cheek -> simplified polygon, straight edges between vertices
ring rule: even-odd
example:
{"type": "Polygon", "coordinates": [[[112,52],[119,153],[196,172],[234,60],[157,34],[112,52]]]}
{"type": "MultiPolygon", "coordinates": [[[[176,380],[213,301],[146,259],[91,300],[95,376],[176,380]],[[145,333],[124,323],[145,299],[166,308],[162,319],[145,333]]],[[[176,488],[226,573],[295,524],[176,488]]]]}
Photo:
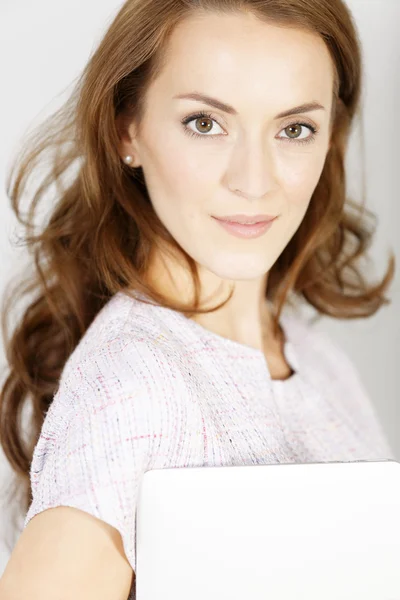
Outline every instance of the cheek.
{"type": "Polygon", "coordinates": [[[286,198],[293,209],[297,209],[301,212],[306,209],[310,201],[312,195],[317,185],[321,175],[324,163],[316,157],[313,161],[309,155],[304,157],[304,160],[291,161],[290,164],[287,162],[281,165],[281,183],[284,189],[286,198]]]}
{"type": "Polygon", "coordinates": [[[199,225],[198,220],[202,221],[203,212],[206,216],[209,200],[212,196],[211,185],[212,178],[206,170],[200,166],[199,161],[196,157],[176,148],[173,152],[164,148],[157,148],[157,152],[147,152],[143,165],[146,182],[153,207],[159,219],[175,238],[182,244],[187,231],[193,233],[199,225]]]}
{"type": "Polygon", "coordinates": [[[157,186],[150,190],[154,208],[163,221],[170,227],[185,229],[194,227],[212,212],[212,202],[215,195],[215,186],[218,179],[194,157],[181,153],[178,157],[176,153],[172,156],[162,156],[155,167],[154,175],[157,180],[157,186]]]}

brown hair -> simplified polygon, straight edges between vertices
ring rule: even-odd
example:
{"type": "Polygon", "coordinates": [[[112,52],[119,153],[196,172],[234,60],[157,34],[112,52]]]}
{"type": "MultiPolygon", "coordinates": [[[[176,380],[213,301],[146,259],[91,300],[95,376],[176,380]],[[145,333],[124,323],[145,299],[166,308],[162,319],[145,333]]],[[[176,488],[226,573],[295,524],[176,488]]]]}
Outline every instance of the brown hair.
{"type": "Polygon", "coordinates": [[[384,279],[377,285],[367,284],[357,263],[370,245],[375,228],[366,224],[366,217],[376,217],[362,205],[346,198],[344,158],[352,123],[359,108],[362,73],[361,49],[352,16],[342,0],[128,0],[117,15],[83,72],[69,100],[36,130],[8,181],[8,194],[17,217],[26,229],[25,242],[34,258],[35,272],[17,283],[4,299],[2,309],[2,326],[9,372],[0,392],[0,441],[6,457],[17,477],[17,485],[23,496],[23,511],[27,512],[31,499],[29,472],[33,451],[67,359],[98,312],[117,291],[130,289],[143,292],[158,303],[189,315],[207,311],[199,306],[199,281],[195,261],[181,249],[156,216],[147,193],[141,168],[133,169],[124,164],[119,155],[118,119],[135,119],[139,127],[143,116],[146,89],[167,61],[166,45],[175,25],[194,11],[251,11],[260,18],[282,27],[302,28],[323,37],[332,57],[336,74],[331,144],[323,170],[302,223],[270,271],[266,295],[273,304],[277,330],[281,310],[292,294],[316,308],[319,313],[342,319],[370,316],[389,301],[383,296],[393,278],[395,262],[393,252],[384,279]],[[193,278],[196,299],[192,306],[175,305],[159,294],[146,278],[151,249],[162,239],[185,258],[193,278]],[[50,192],[53,199],[51,217],[38,233],[33,232],[38,204],[50,192]],[[28,180],[49,149],[48,170],[34,194],[28,187],[28,180]],[[7,326],[7,319],[14,324],[13,310],[25,297],[28,302],[10,335],[7,326]],[[21,197],[26,188],[30,192],[31,204],[25,220],[21,212],[21,197]],[[30,429],[24,434],[22,423],[22,410],[29,399],[30,429]]]}

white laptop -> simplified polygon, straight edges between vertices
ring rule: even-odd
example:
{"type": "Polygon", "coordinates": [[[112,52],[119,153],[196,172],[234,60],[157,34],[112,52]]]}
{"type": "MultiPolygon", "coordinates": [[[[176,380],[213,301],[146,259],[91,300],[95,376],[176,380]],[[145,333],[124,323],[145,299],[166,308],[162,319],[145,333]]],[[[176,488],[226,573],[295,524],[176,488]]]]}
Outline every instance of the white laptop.
{"type": "Polygon", "coordinates": [[[146,471],[141,481],[136,514],[136,600],[400,600],[400,463],[394,460],[369,461],[163,469],[146,471]]]}

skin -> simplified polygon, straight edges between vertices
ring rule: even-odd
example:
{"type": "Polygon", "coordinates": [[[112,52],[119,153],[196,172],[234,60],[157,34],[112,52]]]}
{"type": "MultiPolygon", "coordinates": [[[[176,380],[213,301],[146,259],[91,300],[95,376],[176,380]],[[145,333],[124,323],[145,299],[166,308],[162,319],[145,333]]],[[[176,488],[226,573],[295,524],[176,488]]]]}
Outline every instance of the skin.
{"type": "MultiPolygon", "coordinates": [[[[148,90],[144,120],[139,133],[133,120],[121,136],[120,155],[123,160],[128,154],[134,158],[131,166],[142,166],[154,211],[178,243],[198,263],[205,308],[225,299],[233,284],[236,291],[228,305],[212,314],[193,317],[197,322],[213,332],[247,345],[279,355],[282,347],[270,336],[271,317],[265,296],[268,273],[301,224],[322,171],[330,145],[334,74],[334,67],[327,47],[319,36],[299,29],[285,29],[262,21],[250,13],[230,14],[205,13],[190,17],[175,28],[170,40],[168,63],[148,90]],[[210,215],[221,216],[238,213],[280,215],[272,227],[261,237],[249,240],[236,238],[223,229],[210,215]],[[234,107],[238,114],[229,114],[206,103],[173,97],[195,91],[210,96],[234,107]],[[279,113],[309,102],[317,102],[325,108],[276,119],[279,113]],[[187,125],[188,129],[208,139],[191,137],[185,134],[181,120],[202,110],[212,113],[212,120],[197,118],[187,125]],[[310,128],[298,126],[301,121],[320,130],[311,144],[295,143],[313,136],[310,128]]],[[[193,299],[190,279],[182,264],[160,248],[155,255],[150,272],[152,281],[175,299],[193,299]]]]}

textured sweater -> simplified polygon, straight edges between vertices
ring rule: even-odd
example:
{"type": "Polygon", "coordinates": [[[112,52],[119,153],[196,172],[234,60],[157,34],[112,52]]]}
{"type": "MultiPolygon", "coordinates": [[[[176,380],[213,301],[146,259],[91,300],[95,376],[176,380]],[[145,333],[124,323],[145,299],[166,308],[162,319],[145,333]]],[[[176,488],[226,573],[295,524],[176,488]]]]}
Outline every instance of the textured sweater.
{"type": "MultiPolygon", "coordinates": [[[[325,333],[318,331],[295,312],[285,310],[280,319],[285,338],[284,355],[295,373],[286,380],[272,380],[263,351],[215,334],[179,312],[155,305],[147,305],[121,292],[112,297],[95,318],[66,363],[35,448],[30,472],[33,498],[23,526],[37,513],[56,506],[75,507],[107,522],[120,532],[128,561],[135,571],[136,501],[140,479],[148,469],[366,460],[394,458],[372,404],[366,393],[357,371],[347,354],[325,333]]],[[[134,583],[129,598],[135,598],[134,583]]]]}

